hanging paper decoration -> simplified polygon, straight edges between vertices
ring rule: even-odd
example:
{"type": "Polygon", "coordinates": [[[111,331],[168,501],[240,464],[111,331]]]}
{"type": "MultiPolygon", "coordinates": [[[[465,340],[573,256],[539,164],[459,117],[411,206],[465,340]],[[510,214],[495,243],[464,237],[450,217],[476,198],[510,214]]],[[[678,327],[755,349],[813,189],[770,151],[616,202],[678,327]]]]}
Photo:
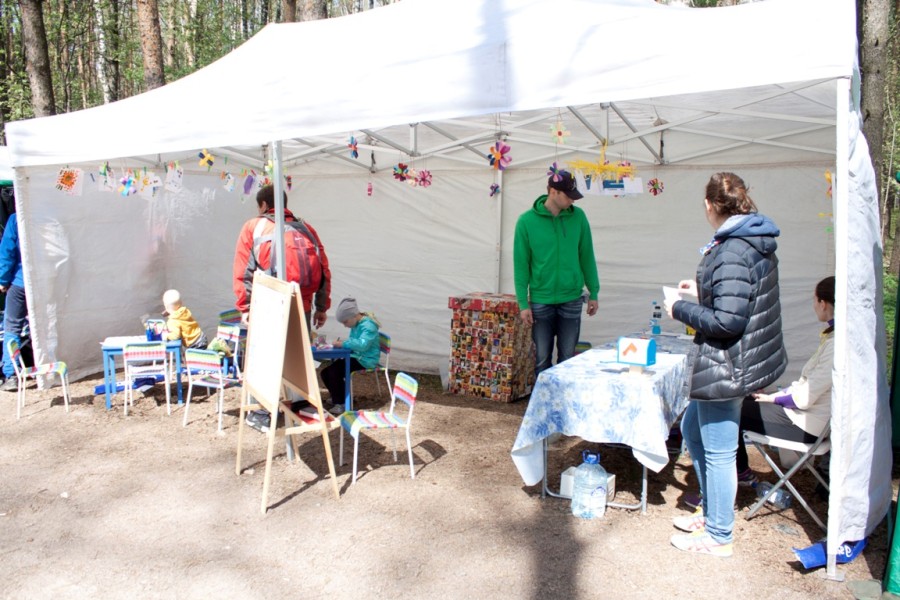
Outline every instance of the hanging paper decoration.
{"type": "Polygon", "coordinates": [[[830,171],[826,171],[824,174],[826,180],[828,184],[828,187],[825,194],[829,197],[832,197],[832,174],[830,171]]]}
{"type": "Polygon", "coordinates": [[[165,189],[172,192],[180,192],[183,187],[183,170],[178,162],[170,162],[167,166],[165,189]]]}
{"type": "Polygon", "coordinates": [[[604,144],[601,148],[600,156],[598,162],[590,162],[582,160],[576,160],[568,163],[569,169],[582,171],[585,176],[591,175],[598,181],[609,181],[620,182],[625,178],[634,178],[636,173],[635,168],[627,161],[621,161],[615,165],[610,164],[606,157],[606,145],[604,144]]]}
{"type": "Polygon", "coordinates": [[[122,196],[128,196],[137,193],[137,183],[133,171],[129,169],[120,180],[117,190],[122,196]]]}
{"type": "Polygon", "coordinates": [[[408,176],[408,172],[409,166],[403,163],[399,163],[393,167],[393,177],[397,180],[401,182],[405,182],[408,176]]]}
{"type": "Polygon", "coordinates": [[[418,172],[415,168],[409,167],[406,174],[406,178],[405,182],[412,187],[417,187],[418,172]]]}
{"type": "Polygon", "coordinates": [[[367,185],[367,196],[372,196],[373,194],[373,186],[372,182],[368,182],[367,185]]]}
{"type": "Polygon", "coordinates": [[[647,185],[648,187],[648,191],[651,195],[656,196],[664,192],[664,183],[657,178],[652,178],[654,179],[649,180],[647,185]]]}
{"type": "Polygon", "coordinates": [[[551,126],[551,130],[553,139],[557,144],[565,143],[565,138],[572,134],[567,130],[562,122],[558,121],[554,126],[551,126]]]}
{"type": "Polygon", "coordinates": [[[56,189],[64,192],[69,195],[76,196],[81,196],[83,183],[82,170],[77,168],[62,168],[58,173],[56,184],[56,189]]]}
{"type": "Polygon", "coordinates": [[[144,169],[143,173],[136,179],[136,185],[137,193],[149,199],[156,197],[158,190],[162,187],[163,183],[160,177],[153,172],[144,169]]]}
{"type": "Polygon", "coordinates": [[[289,193],[292,189],[292,176],[290,175],[286,175],[285,178],[286,188],[289,193]]]}
{"type": "Polygon", "coordinates": [[[200,167],[206,166],[208,169],[212,167],[215,161],[215,157],[210,153],[209,153],[207,149],[202,149],[198,155],[200,159],[199,164],[200,167]]]}
{"type": "Polygon", "coordinates": [[[358,146],[356,138],[352,135],[349,139],[348,147],[350,150],[350,155],[352,159],[357,159],[359,155],[358,152],[358,146]]]}
{"type": "Polygon", "coordinates": [[[490,186],[490,197],[494,197],[494,196],[499,194],[501,190],[500,186],[496,183],[495,183],[490,186]]]}
{"type": "Polygon", "coordinates": [[[114,176],[108,162],[100,165],[99,172],[99,178],[97,181],[99,192],[115,192],[116,186],[114,179],[114,176]]]}
{"type": "Polygon", "coordinates": [[[418,173],[416,180],[418,186],[423,187],[429,187],[432,182],[432,175],[430,171],[425,169],[421,169],[418,173]]]}
{"type": "Polygon", "coordinates": [[[561,181],[561,177],[560,173],[561,169],[560,169],[555,161],[550,167],[547,173],[548,176],[552,177],[553,181],[557,182],[561,181]]]}
{"type": "Polygon", "coordinates": [[[254,187],[257,182],[257,177],[255,171],[250,170],[245,179],[243,185],[243,195],[250,195],[254,187]]]}
{"type": "Polygon", "coordinates": [[[273,162],[274,161],[270,160],[264,165],[264,172],[265,172],[267,176],[271,177],[274,171],[274,167],[273,162]]]}
{"type": "Polygon", "coordinates": [[[233,192],[235,188],[236,179],[231,173],[227,172],[223,172],[221,175],[221,179],[223,180],[223,188],[229,192],[233,192]]]}
{"type": "Polygon", "coordinates": [[[512,159],[509,153],[511,149],[509,145],[499,140],[491,147],[487,156],[492,167],[496,170],[503,170],[510,164],[512,159]]]}

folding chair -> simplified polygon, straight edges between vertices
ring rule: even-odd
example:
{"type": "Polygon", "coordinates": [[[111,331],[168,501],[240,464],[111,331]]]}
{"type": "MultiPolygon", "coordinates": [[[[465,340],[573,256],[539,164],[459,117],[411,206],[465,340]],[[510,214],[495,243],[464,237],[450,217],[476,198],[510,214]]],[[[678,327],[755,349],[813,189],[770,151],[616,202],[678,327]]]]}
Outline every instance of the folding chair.
{"type": "Polygon", "coordinates": [[[164,380],[167,409],[167,414],[171,416],[170,391],[169,387],[170,379],[170,372],[165,342],[146,342],[126,344],[123,349],[123,358],[125,369],[125,394],[124,413],[127,417],[129,404],[133,404],[133,387],[136,380],[145,377],[151,377],[155,380],[157,376],[162,376],[164,380]]]}
{"type": "Polygon", "coordinates": [[[389,411],[346,411],[339,418],[342,427],[340,440],[339,459],[339,464],[343,466],[343,433],[345,429],[354,439],[353,478],[352,483],[356,483],[357,475],[359,438],[361,430],[391,429],[392,447],[395,462],[397,459],[397,454],[393,436],[393,429],[405,429],[410,466],[411,478],[415,477],[410,437],[410,427],[417,394],[418,382],[407,374],[401,372],[396,375],[389,411]],[[406,404],[408,408],[405,420],[396,411],[397,400],[406,404]]]}
{"type": "Polygon", "coordinates": [[[754,504],[746,515],[746,520],[752,518],[773,494],[783,486],[787,487],[801,505],[813,519],[822,529],[826,529],[825,525],[789,480],[800,469],[805,468],[811,472],[825,489],[829,489],[828,484],[819,472],[813,467],[812,462],[813,457],[822,455],[830,451],[830,427],[826,427],[814,443],[803,443],[776,438],[752,431],[744,431],[743,436],[746,444],[752,444],[761,454],[772,469],[779,477],[778,482],[772,486],[768,492],[754,504]],[[801,455],[798,461],[785,473],[763,448],[763,446],[793,450],[801,455]]]}
{"type": "Polygon", "coordinates": [[[35,378],[55,373],[59,376],[62,384],[66,412],[69,412],[68,381],[67,363],[60,361],[26,368],[19,344],[16,340],[12,339],[7,342],[7,353],[14,367],[17,379],[17,420],[21,415],[21,410],[24,406],[27,381],[28,377],[35,378]]]}
{"type": "Polygon", "coordinates": [[[591,342],[585,341],[577,341],[575,349],[575,356],[593,348],[591,342]]]}
{"type": "Polygon", "coordinates": [[[217,390],[218,431],[222,432],[222,419],[224,404],[224,390],[228,387],[239,383],[236,379],[225,377],[225,370],[218,352],[212,350],[186,349],[185,354],[185,367],[188,377],[188,391],[183,420],[183,427],[187,424],[193,386],[206,387],[208,391],[213,389],[217,390]]]}
{"type": "Polygon", "coordinates": [[[219,324],[232,324],[241,325],[241,313],[236,309],[228,309],[230,310],[223,311],[219,313],[219,324]]]}

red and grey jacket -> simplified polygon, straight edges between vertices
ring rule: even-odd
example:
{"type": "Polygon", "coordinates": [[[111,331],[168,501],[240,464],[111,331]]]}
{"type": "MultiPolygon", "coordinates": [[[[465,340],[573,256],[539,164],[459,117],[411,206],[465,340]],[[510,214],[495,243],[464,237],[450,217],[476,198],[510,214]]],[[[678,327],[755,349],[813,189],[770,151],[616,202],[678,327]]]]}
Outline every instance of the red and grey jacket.
{"type": "MultiPolygon", "coordinates": [[[[312,312],[313,304],[316,311],[326,312],[330,307],[331,276],[327,255],[319,237],[314,228],[285,209],[285,242],[286,280],[300,284],[305,312],[312,312]],[[291,237],[297,235],[309,235],[316,256],[303,257],[287,249],[296,244],[289,244],[291,237]],[[315,268],[308,274],[308,260],[315,268]],[[288,223],[296,223],[298,227],[288,226],[288,223]]],[[[263,215],[249,220],[243,225],[236,244],[233,268],[233,288],[236,298],[235,307],[243,313],[249,312],[253,273],[260,269],[268,273],[272,272],[272,238],[274,230],[274,208],[263,215]]]]}

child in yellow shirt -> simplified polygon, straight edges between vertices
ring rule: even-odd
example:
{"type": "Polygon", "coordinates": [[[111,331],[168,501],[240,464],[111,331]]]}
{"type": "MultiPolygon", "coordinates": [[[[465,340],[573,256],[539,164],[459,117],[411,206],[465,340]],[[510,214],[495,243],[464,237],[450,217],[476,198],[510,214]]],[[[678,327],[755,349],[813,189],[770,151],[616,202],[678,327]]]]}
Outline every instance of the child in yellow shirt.
{"type": "Polygon", "coordinates": [[[181,339],[184,347],[195,349],[205,349],[208,343],[207,338],[188,308],[182,304],[180,293],[173,288],[165,292],[163,296],[163,302],[167,319],[166,328],[162,336],[164,340],[170,340],[181,339]]]}

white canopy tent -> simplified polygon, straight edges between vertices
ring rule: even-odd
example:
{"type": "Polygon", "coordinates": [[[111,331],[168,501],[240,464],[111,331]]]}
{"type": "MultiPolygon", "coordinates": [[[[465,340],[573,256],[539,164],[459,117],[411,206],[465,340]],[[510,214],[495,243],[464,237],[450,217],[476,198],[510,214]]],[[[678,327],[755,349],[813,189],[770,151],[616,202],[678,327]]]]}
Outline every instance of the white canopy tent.
{"type": "Polygon", "coordinates": [[[394,366],[434,372],[448,354],[446,297],[473,291],[512,292],[513,223],[544,187],[548,163],[598,159],[605,141],[607,159],[630,161],[642,177],[666,183],[660,196],[588,197],[582,202],[593,227],[601,277],[601,317],[585,320],[582,337],[600,342],[643,325],[661,284],[692,276],[700,248],[711,235],[698,207],[706,179],[716,170],[733,170],[745,177],[759,206],[783,228],[779,252],[788,347],[794,376],[816,342],[809,300],[814,282],[833,271],[838,280],[831,500],[828,525],[829,572],[839,543],[865,537],[886,513],[890,502],[890,442],[881,304],[881,252],[874,178],[857,118],[854,2],[833,2],[824,12],[816,0],[776,0],[720,9],[692,10],[659,6],[649,0],[410,0],[341,19],[269,26],[234,52],[196,73],[151,92],[99,108],[6,125],[19,211],[36,356],[66,359],[76,375],[99,371],[101,338],[137,329],[140,315],[157,309],[163,289],[176,286],[206,327],[231,303],[230,268],[236,232],[256,207],[240,190],[243,169],[261,170],[276,140],[284,147],[279,167],[292,176],[291,207],[310,220],[322,235],[334,272],[334,299],[354,294],[363,309],[373,308],[395,338],[394,366]],[[187,169],[182,190],[127,197],[97,189],[98,165],[107,161],[119,177],[127,168],[163,172],[166,164],[177,160],[187,169]],[[416,189],[392,180],[392,166],[401,162],[433,172],[433,186],[416,189]],[[54,189],[57,173],[64,166],[84,168],[82,195],[70,197],[54,189]],[[512,146],[513,163],[502,173],[490,170],[484,155],[497,138],[512,146]],[[212,168],[197,168],[197,152],[205,148],[218,158],[212,168]],[[835,171],[833,202],[825,194],[824,170],[835,171]],[[348,155],[348,136],[359,139],[360,158],[348,155]],[[552,137],[558,122],[570,133],[560,145],[552,137]],[[226,172],[239,180],[234,192],[222,188],[226,172]],[[489,197],[490,184],[500,184],[501,194],[489,197]]]}

